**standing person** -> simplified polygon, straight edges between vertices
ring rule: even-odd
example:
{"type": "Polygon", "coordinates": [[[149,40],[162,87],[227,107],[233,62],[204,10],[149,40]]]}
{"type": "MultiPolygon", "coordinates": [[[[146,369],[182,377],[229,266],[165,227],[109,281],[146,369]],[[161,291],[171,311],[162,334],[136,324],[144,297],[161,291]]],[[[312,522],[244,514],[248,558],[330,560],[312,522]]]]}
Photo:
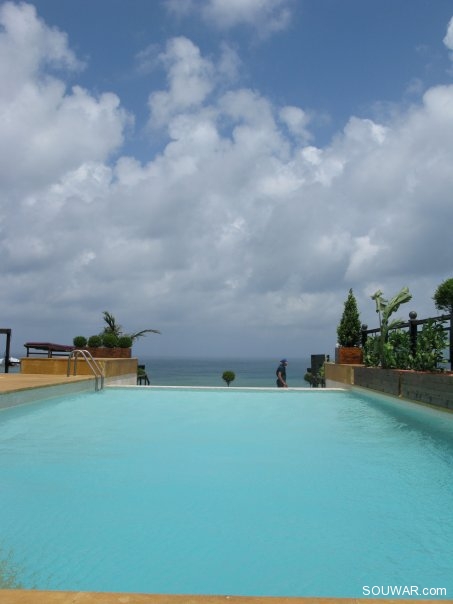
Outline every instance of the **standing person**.
{"type": "Polygon", "coordinates": [[[279,366],[276,371],[277,379],[276,381],[277,387],[287,388],[288,386],[286,382],[286,368],[288,364],[288,363],[287,359],[282,359],[279,366]]]}

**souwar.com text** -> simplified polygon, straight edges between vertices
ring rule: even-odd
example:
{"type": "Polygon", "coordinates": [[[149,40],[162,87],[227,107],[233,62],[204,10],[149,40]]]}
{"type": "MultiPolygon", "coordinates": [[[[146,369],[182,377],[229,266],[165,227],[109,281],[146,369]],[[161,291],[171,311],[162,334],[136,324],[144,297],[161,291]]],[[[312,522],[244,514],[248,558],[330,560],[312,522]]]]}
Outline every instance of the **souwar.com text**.
{"type": "Polygon", "coordinates": [[[376,586],[363,586],[362,591],[364,596],[425,596],[444,597],[448,594],[446,588],[435,587],[429,588],[424,588],[417,586],[376,586]]]}

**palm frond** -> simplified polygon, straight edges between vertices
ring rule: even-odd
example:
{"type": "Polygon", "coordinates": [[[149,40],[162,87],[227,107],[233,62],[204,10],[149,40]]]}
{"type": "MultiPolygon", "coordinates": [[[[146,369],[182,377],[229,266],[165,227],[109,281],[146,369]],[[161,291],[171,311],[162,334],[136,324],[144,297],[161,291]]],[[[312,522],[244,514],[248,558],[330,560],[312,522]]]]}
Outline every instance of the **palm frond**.
{"type": "Polygon", "coordinates": [[[162,333],[158,330],[154,329],[147,329],[131,334],[129,334],[133,341],[143,336],[147,333],[153,333],[160,334],[162,333]]]}

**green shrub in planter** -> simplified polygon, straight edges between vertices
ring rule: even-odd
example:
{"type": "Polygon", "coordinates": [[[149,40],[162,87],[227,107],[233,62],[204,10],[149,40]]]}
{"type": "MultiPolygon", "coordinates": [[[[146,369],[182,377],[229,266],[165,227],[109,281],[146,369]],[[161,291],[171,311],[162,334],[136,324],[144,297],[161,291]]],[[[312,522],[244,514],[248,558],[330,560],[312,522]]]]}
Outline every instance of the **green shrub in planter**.
{"type": "Polygon", "coordinates": [[[400,329],[396,329],[388,333],[387,341],[382,343],[379,335],[368,337],[365,345],[364,356],[364,364],[367,366],[379,366],[382,361],[382,366],[389,369],[412,369],[411,343],[409,333],[400,329]]]}
{"type": "Polygon", "coordinates": [[[102,344],[102,340],[101,336],[97,335],[92,335],[94,336],[90,336],[88,340],[88,346],[93,348],[97,348],[101,346],[102,344]]]}
{"type": "Polygon", "coordinates": [[[415,370],[424,371],[434,371],[439,370],[438,365],[446,362],[444,355],[444,351],[447,346],[447,331],[443,328],[442,323],[434,320],[430,320],[422,326],[417,338],[417,345],[416,354],[412,364],[415,370]]]}
{"type": "Polygon", "coordinates": [[[337,328],[338,342],[341,347],[359,347],[361,342],[361,328],[360,317],[357,305],[357,302],[352,289],[350,289],[347,300],[345,301],[343,313],[339,324],[337,328]]]}
{"type": "Polygon", "coordinates": [[[373,335],[368,337],[365,343],[364,350],[364,356],[363,358],[365,366],[370,367],[376,367],[380,365],[381,356],[380,353],[380,339],[377,335],[373,335]]]}
{"type": "Polygon", "coordinates": [[[399,309],[402,304],[406,303],[412,299],[409,288],[405,287],[389,301],[383,298],[383,294],[379,289],[371,298],[376,302],[376,311],[379,315],[380,332],[377,340],[379,348],[380,364],[382,368],[390,368],[394,360],[392,353],[392,347],[388,340],[390,331],[398,326],[401,320],[397,319],[390,322],[390,316],[399,309]]]}
{"type": "Polygon", "coordinates": [[[87,344],[87,339],[83,336],[77,336],[73,338],[73,343],[76,348],[84,348],[87,344]]]}
{"type": "Polygon", "coordinates": [[[129,336],[120,336],[118,339],[118,346],[121,348],[131,348],[132,346],[132,338],[129,336]]]}
{"type": "Polygon", "coordinates": [[[387,365],[390,367],[394,367],[400,369],[411,369],[411,341],[409,332],[400,329],[396,329],[389,333],[388,342],[391,348],[391,360],[394,365],[387,365]]]}
{"type": "Polygon", "coordinates": [[[118,346],[118,338],[115,334],[111,333],[104,333],[102,336],[102,344],[107,348],[114,348],[118,346]]]}

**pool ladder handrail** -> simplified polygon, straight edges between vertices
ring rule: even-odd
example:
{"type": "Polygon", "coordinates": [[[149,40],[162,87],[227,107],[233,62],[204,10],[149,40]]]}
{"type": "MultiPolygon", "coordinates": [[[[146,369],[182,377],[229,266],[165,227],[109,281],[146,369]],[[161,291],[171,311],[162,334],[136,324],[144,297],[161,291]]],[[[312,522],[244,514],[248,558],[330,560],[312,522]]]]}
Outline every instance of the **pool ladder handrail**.
{"type": "Polygon", "coordinates": [[[102,368],[99,364],[93,357],[90,352],[82,349],[77,349],[72,351],[71,351],[68,357],[67,370],[67,377],[71,376],[70,375],[70,368],[71,360],[74,359],[73,370],[73,376],[77,375],[77,359],[81,356],[86,362],[88,366],[91,370],[95,377],[95,391],[103,390],[104,384],[104,374],[102,368]]]}

